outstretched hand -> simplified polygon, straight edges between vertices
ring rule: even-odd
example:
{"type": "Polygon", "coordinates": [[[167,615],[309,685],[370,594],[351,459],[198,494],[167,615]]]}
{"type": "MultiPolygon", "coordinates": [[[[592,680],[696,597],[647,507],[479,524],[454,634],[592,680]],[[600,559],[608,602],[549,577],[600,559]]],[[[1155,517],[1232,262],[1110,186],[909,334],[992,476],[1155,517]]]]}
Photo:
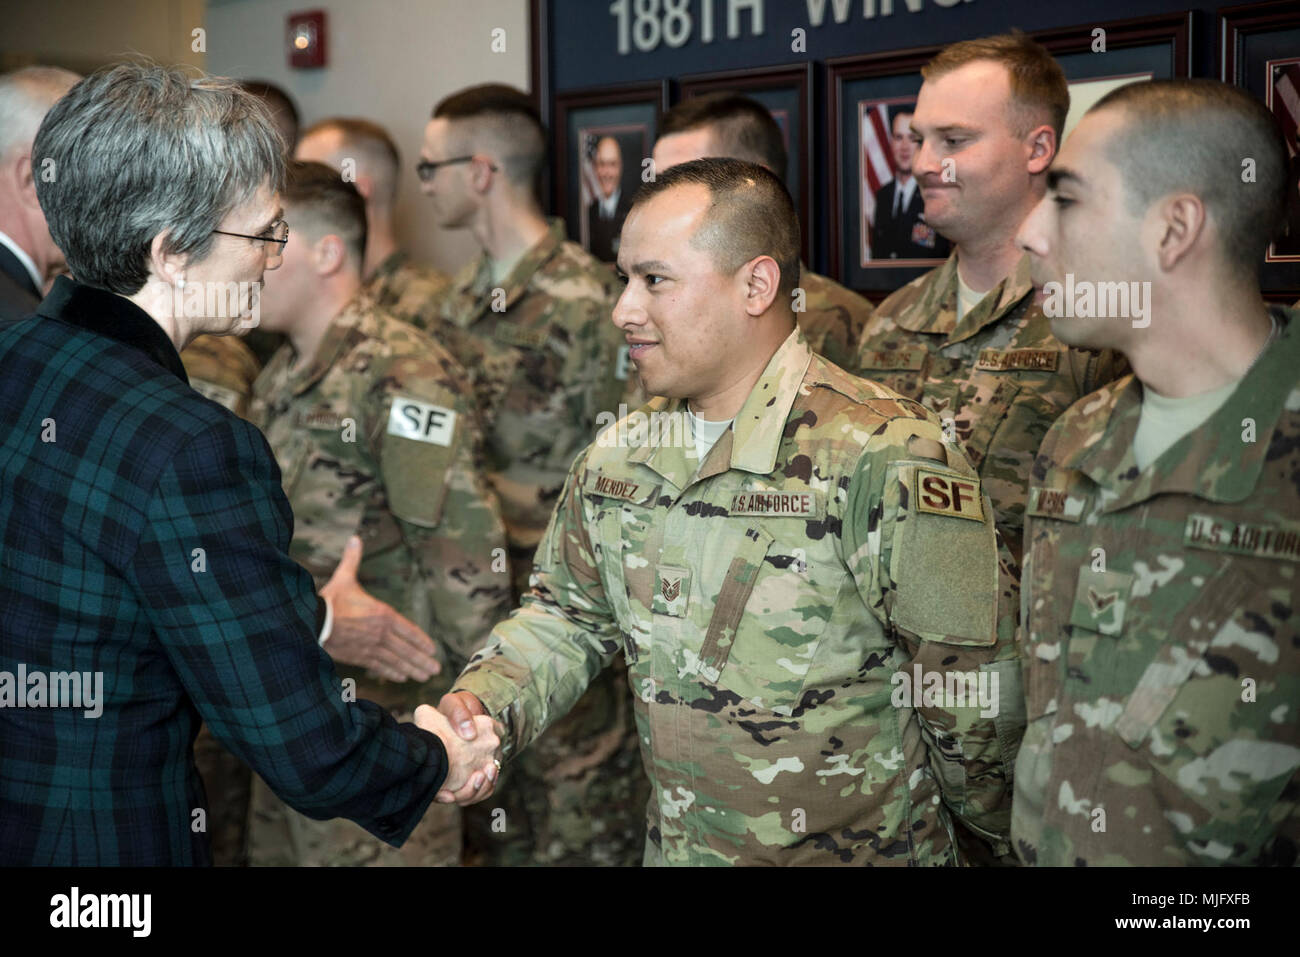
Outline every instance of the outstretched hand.
{"type": "Polygon", "coordinates": [[[356,576],[363,552],[361,538],[352,536],[331,578],[320,591],[321,596],[329,598],[334,618],[331,632],[323,648],[338,663],[363,667],[383,678],[394,681],[426,681],[441,671],[435,643],[423,630],[386,603],[374,598],[359,585],[356,576]]]}

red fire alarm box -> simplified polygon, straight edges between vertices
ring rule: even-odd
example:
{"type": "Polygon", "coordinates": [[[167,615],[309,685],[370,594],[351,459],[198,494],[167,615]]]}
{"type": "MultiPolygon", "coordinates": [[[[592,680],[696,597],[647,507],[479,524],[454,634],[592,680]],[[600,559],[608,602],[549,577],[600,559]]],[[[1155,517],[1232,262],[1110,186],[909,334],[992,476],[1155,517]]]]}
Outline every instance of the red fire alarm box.
{"type": "Polygon", "coordinates": [[[317,10],[293,14],[287,17],[287,40],[289,55],[289,64],[291,68],[314,68],[326,66],[326,14],[324,10],[317,10]]]}

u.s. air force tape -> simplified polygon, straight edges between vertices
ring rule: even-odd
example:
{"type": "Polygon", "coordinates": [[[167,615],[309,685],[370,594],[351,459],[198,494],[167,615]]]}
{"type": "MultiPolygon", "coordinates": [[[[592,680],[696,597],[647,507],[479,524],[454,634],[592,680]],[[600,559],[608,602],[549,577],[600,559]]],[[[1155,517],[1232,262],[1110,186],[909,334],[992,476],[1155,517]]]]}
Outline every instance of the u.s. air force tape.
{"type": "Polygon", "coordinates": [[[393,399],[386,433],[409,439],[444,446],[451,446],[455,434],[456,410],[405,397],[399,396],[393,399]]]}

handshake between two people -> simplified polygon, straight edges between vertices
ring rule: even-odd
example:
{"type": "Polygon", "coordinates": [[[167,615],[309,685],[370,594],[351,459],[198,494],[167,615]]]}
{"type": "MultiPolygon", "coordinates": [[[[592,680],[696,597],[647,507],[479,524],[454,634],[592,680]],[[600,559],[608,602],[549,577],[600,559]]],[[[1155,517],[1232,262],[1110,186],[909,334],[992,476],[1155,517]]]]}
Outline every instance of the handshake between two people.
{"type": "Polygon", "coordinates": [[[415,725],[440,737],[447,754],[448,770],[443,786],[435,797],[438,802],[466,806],[479,802],[492,794],[501,768],[501,740],[505,732],[501,724],[489,716],[475,695],[466,692],[445,694],[436,710],[428,705],[419,705],[414,712],[415,725]]]}
{"type": "MultiPolygon", "coordinates": [[[[395,682],[428,680],[441,671],[436,643],[418,626],[390,606],[368,594],[356,579],[364,548],[359,537],[351,537],[335,571],[319,593],[330,600],[335,622],[323,648],[336,662],[366,668],[370,674],[395,682]]],[[[415,725],[440,737],[448,756],[448,773],[436,801],[468,806],[492,795],[500,768],[502,726],[487,715],[478,698],[467,692],[444,695],[438,710],[424,704],[415,709],[415,725]]]]}

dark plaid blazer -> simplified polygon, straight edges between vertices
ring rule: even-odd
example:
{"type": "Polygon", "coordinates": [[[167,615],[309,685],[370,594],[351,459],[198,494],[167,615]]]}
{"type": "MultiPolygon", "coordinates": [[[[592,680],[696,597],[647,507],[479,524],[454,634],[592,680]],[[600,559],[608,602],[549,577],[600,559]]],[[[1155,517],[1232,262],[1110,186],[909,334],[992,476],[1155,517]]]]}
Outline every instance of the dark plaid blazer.
{"type": "MultiPolygon", "coordinates": [[[[349,703],[330,659],[316,643],[324,612],[309,573],[287,558],[293,520],[272,453],[256,428],[189,388],[177,351],[156,322],[126,298],[61,277],[34,316],[0,325],[0,864],[127,865],[210,863],[204,794],[191,749],[201,719],[292,807],[314,818],[347,817],[394,846],[405,841],[445,778],[446,757],[440,740],[365,700],[349,703]],[[32,673],[102,673],[102,715],[86,717],[87,707],[20,707],[14,685],[21,669],[27,676],[23,705],[39,702],[32,673]]],[[[72,679],[53,677],[69,694],[72,679]]]]}

